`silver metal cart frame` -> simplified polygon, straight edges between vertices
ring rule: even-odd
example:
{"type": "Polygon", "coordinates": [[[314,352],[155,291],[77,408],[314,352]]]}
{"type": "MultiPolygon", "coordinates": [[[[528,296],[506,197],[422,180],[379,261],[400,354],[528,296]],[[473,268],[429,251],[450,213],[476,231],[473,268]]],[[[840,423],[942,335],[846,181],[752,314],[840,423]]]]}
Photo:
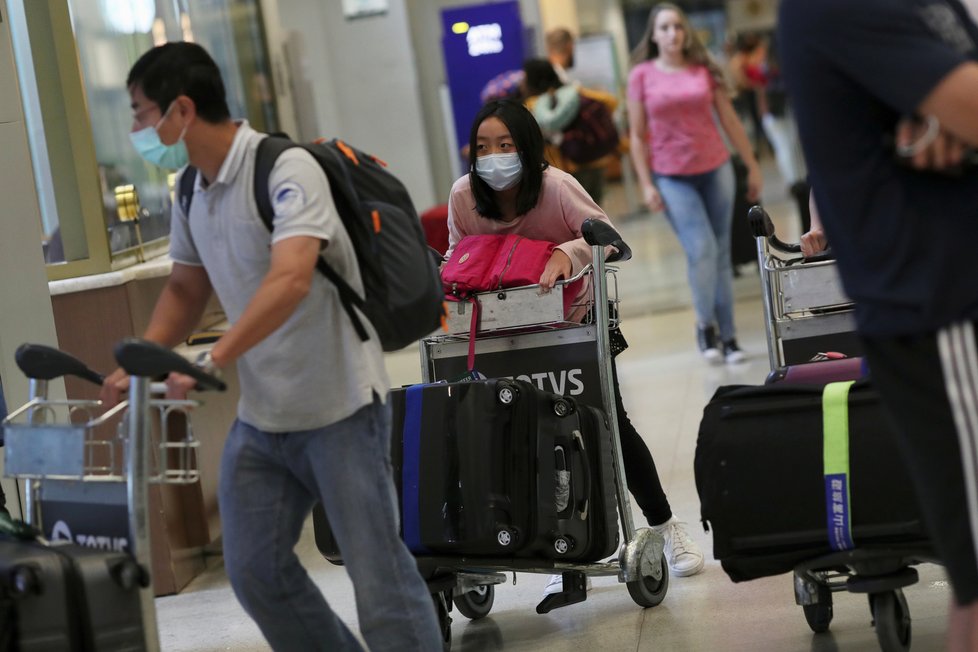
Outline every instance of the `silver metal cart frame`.
{"type": "MultiPolygon", "coordinates": [[[[539,613],[584,600],[583,575],[615,576],[626,585],[633,600],[642,607],[656,606],[664,598],[668,585],[669,572],[663,553],[664,538],[649,527],[635,528],[631,510],[631,499],[626,485],[613,381],[609,329],[617,324],[617,286],[616,269],[605,265],[605,247],[611,245],[618,249],[621,261],[630,258],[630,251],[613,229],[604,222],[589,219],[582,228],[586,240],[592,247],[592,263],[573,278],[560,283],[550,294],[541,295],[539,286],[535,285],[477,294],[482,320],[477,326],[476,351],[484,361],[486,354],[524,353],[527,349],[591,346],[596,363],[590,371],[597,371],[600,403],[607,415],[611,429],[616,495],[623,540],[617,562],[577,563],[546,560],[491,559],[450,557],[418,560],[426,564],[456,570],[455,603],[469,618],[472,605],[459,600],[466,592],[492,590],[491,584],[502,582],[502,575],[491,571],[517,571],[537,573],[565,572],[565,594],[569,580],[579,579],[571,596],[549,596],[536,608],[539,613]],[[584,276],[590,279],[594,297],[590,305],[594,323],[583,324],[564,321],[562,292],[566,286],[584,276]],[[609,296],[609,276],[613,282],[614,294],[609,296]]],[[[451,380],[439,366],[439,358],[466,359],[470,323],[466,303],[459,303],[448,320],[449,334],[427,337],[420,343],[423,382],[451,380]]],[[[477,598],[491,607],[491,598],[482,593],[477,598]]]]}
{"type": "Polygon", "coordinates": [[[804,341],[823,336],[851,336],[854,344],[856,328],[852,302],[843,290],[834,258],[829,255],[804,258],[798,244],[786,244],[776,237],[773,223],[763,208],[754,205],[749,212],[750,227],[757,243],[769,361],[772,370],[800,362],[807,362],[809,358],[795,359],[786,349],[804,341]]]}
{"type": "Polygon", "coordinates": [[[49,380],[66,375],[77,375],[97,383],[102,378],[74,359],[52,348],[26,344],[18,350],[18,363],[30,379],[28,402],[9,414],[2,424],[4,431],[5,475],[25,481],[25,521],[36,528],[44,522],[39,496],[45,483],[70,482],[126,486],[130,551],[147,580],[139,592],[146,651],[160,650],[152,583],[148,511],[148,484],[193,484],[199,480],[196,452],[200,442],[195,439],[188,417],[186,435],[179,441],[166,441],[167,424],[174,413],[188,415],[198,401],[153,399],[151,395],[166,392],[163,383],[152,383],[150,379],[176,370],[196,377],[200,387],[223,389],[224,383],[199,371],[178,355],[147,342],[127,340],[117,348],[117,358],[131,374],[129,399],[105,410],[98,400],[61,400],[48,398],[49,380]],[[21,354],[42,358],[47,378],[33,377],[29,362],[22,362],[21,354]],[[154,457],[152,448],[153,428],[157,418],[162,432],[154,457]],[[97,431],[115,427],[117,435],[110,439],[99,438],[97,431]]]}

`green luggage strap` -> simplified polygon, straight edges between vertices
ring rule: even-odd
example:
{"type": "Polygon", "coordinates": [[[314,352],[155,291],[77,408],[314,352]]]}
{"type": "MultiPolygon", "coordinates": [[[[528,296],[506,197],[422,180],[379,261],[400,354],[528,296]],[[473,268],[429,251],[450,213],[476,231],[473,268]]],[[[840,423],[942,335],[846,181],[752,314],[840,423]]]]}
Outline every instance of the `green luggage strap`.
{"type": "Polygon", "coordinates": [[[825,501],[829,544],[834,551],[850,550],[855,546],[852,538],[849,465],[849,436],[848,397],[850,388],[855,381],[846,381],[826,384],[822,396],[823,418],[823,471],[825,486],[825,501]]]}

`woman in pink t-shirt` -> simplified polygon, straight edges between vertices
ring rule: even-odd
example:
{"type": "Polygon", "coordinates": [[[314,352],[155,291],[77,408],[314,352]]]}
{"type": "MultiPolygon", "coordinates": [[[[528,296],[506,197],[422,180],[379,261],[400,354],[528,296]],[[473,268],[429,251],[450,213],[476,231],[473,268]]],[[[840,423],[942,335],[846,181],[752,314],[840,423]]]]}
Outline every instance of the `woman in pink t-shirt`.
{"type": "Polygon", "coordinates": [[[629,75],[628,85],[631,155],[646,203],[653,212],[664,210],[685,251],[690,284],[697,321],[697,340],[704,357],[711,362],[739,362],[745,358],[735,339],[730,241],[735,184],[728,151],[717,126],[718,122],[748,168],[748,201],[758,200],[762,182],[760,170],[744,130],[734,110],[726,90],[723,75],[690,26],[686,15],[672,3],[660,3],[652,9],[645,34],[633,54],[634,66],[629,75]]]}
{"type": "MultiPolygon", "coordinates": [[[[449,259],[458,242],[466,235],[512,233],[559,244],[540,278],[541,287],[552,288],[557,279],[569,277],[591,261],[591,249],[583,239],[580,227],[587,217],[608,221],[607,216],[571,175],[551,167],[545,162],[543,134],[533,116],[521,103],[504,100],[487,103],[476,117],[470,135],[470,171],[453,184],[449,202],[449,250],[445,258],[449,259]]],[[[618,385],[615,361],[612,365],[616,404],[627,486],[649,522],[665,538],[665,556],[673,575],[682,576],[697,574],[704,566],[703,554],[687,533],[683,523],[674,516],[662,487],[651,453],[625,412],[618,385]]],[[[553,575],[546,593],[559,593],[562,589],[562,575],[553,575]]],[[[620,352],[627,346],[619,331],[612,332],[612,348],[620,352]]]]}

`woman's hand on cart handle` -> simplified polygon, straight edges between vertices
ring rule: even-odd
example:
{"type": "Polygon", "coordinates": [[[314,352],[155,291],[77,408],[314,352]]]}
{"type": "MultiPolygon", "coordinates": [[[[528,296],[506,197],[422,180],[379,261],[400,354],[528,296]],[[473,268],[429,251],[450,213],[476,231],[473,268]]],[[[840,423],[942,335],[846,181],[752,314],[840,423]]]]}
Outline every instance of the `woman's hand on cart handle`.
{"type": "Polygon", "coordinates": [[[559,249],[554,249],[552,254],[540,278],[539,282],[541,289],[544,293],[549,292],[560,278],[566,279],[571,276],[573,266],[571,260],[567,254],[559,249]]]}
{"type": "Polygon", "coordinates": [[[606,258],[607,262],[628,261],[632,255],[630,247],[624,242],[616,230],[608,223],[600,219],[588,218],[582,225],[582,235],[589,246],[613,246],[617,251],[606,258]]]}
{"type": "Polygon", "coordinates": [[[103,383],[104,377],[91,369],[78,359],[62,351],[45,345],[25,343],[20,346],[15,353],[15,360],[19,368],[28,378],[36,380],[50,380],[64,376],[73,375],[98,385],[103,383]]]}
{"type": "Polygon", "coordinates": [[[115,356],[120,365],[132,376],[151,377],[168,376],[172,373],[182,374],[195,380],[198,389],[215,389],[223,392],[227,387],[223,380],[193,364],[178,354],[158,344],[136,338],[126,338],[115,347],[115,356]]]}

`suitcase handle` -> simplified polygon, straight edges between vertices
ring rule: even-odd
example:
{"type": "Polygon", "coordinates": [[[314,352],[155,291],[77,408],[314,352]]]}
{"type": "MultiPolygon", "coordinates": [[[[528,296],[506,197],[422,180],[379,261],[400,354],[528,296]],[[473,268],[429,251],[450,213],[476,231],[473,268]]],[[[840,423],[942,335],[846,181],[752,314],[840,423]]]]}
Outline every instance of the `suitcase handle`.
{"type": "Polygon", "coordinates": [[[575,447],[579,452],[582,462],[584,482],[584,496],[577,504],[578,515],[581,521],[587,521],[592,482],[590,466],[587,457],[583,437],[579,429],[573,432],[575,447]]]}

